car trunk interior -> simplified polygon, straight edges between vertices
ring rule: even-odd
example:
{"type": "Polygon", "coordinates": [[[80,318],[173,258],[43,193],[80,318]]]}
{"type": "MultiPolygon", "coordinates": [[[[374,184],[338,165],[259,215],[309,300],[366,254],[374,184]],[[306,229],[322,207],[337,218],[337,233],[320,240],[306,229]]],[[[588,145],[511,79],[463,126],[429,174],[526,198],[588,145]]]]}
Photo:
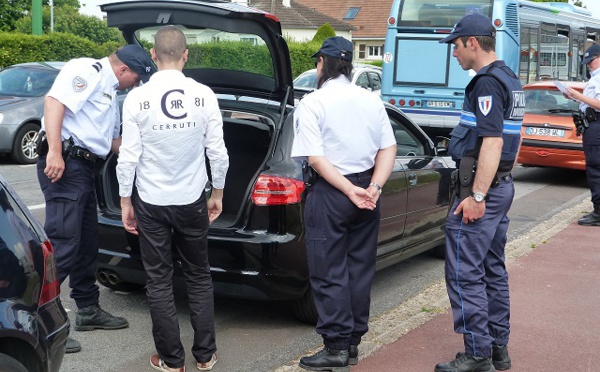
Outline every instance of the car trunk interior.
{"type": "MultiPolygon", "coordinates": [[[[226,178],[223,201],[223,211],[212,227],[224,227],[233,225],[241,212],[241,208],[245,205],[255,179],[267,156],[273,135],[274,127],[273,121],[265,116],[238,111],[228,110],[222,110],[224,139],[229,157],[229,167],[226,178]]],[[[105,191],[104,198],[107,208],[110,212],[119,213],[120,198],[118,191],[118,183],[115,170],[117,163],[117,157],[113,155],[108,158],[105,173],[108,177],[100,181],[105,191]]]]}

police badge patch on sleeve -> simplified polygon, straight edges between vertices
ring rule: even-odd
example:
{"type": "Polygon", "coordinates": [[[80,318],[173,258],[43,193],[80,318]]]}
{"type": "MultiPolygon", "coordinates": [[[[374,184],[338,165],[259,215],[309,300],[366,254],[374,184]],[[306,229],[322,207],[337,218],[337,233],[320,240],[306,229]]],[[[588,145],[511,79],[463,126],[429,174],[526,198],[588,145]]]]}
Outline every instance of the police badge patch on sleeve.
{"type": "Polygon", "coordinates": [[[81,77],[77,76],[73,79],[72,86],[74,92],[81,92],[87,88],[87,84],[86,80],[81,77]]]}
{"type": "Polygon", "coordinates": [[[492,106],[492,96],[484,96],[482,97],[478,97],[478,104],[480,112],[485,116],[487,116],[491,110],[492,106]]]}

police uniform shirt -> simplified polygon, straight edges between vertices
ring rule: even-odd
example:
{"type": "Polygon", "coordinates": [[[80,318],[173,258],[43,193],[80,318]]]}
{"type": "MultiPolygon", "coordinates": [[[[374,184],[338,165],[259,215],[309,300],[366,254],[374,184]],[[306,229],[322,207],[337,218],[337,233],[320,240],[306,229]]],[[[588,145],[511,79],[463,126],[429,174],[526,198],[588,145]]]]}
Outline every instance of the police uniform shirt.
{"type": "MultiPolygon", "coordinates": [[[[55,98],[65,106],[65,112],[61,130],[62,140],[72,137],[76,145],[83,147],[95,154],[102,157],[106,156],[111,150],[112,140],[119,137],[120,120],[119,107],[116,97],[118,82],[107,56],[100,60],[85,58],[74,59],[66,63],[58,75],[47,96],[55,98]]],[[[41,127],[45,129],[43,118],[41,127]]]]}
{"type": "Polygon", "coordinates": [[[378,96],[366,90],[353,85],[346,76],[342,76],[326,81],[321,88],[305,96],[300,102],[294,113],[295,136],[292,149],[291,156],[295,158],[303,159],[309,156],[324,156],[343,175],[361,172],[373,168],[378,150],[397,144],[383,103],[378,96]]]}
{"type": "Polygon", "coordinates": [[[501,61],[496,61],[481,69],[474,78],[474,81],[467,86],[463,109],[460,117],[459,124],[451,133],[452,138],[449,149],[449,153],[454,160],[458,161],[477,147],[477,138],[484,137],[503,137],[504,140],[499,170],[504,171],[511,169],[518,150],[525,105],[524,93],[520,84],[515,76],[507,74],[508,67],[501,61]],[[502,84],[495,76],[490,76],[493,67],[495,75],[500,74],[500,79],[504,79],[502,84]],[[475,135],[469,134],[475,130],[475,135]]]}
{"type": "MultiPolygon", "coordinates": [[[[587,97],[595,99],[600,100],[600,68],[591,72],[591,76],[590,79],[584,87],[583,94],[587,97]]],[[[586,103],[580,102],[579,108],[583,113],[590,106],[586,103]]]]}
{"type": "Polygon", "coordinates": [[[120,187],[120,196],[127,197],[131,195],[134,177],[140,198],[147,203],[161,206],[190,204],[198,199],[203,191],[208,180],[205,161],[205,149],[210,162],[213,186],[218,189],[224,189],[229,160],[223,140],[223,122],[216,96],[210,88],[184,76],[182,72],[174,70],[163,70],[153,74],[148,83],[131,91],[125,100],[123,107],[123,132],[117,168],[117,175],[120,187]]]}

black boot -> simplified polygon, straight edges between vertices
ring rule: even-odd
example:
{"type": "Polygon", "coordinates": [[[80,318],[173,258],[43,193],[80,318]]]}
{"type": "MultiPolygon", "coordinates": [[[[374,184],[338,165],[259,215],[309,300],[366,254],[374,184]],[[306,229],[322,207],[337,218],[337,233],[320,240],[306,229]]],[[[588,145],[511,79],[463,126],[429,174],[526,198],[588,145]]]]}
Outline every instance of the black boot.
{"type": "Polygon", "coordinates": [[[68,339],[66,343],[66,348],[65,353],[76,353],[80,351],[81,351],[81,344],[77,341],[74,339],[70,337],[68,337],[68,339]]]}
{"type": "Polygon", "coordinates": [[[589,226],[600,226],[600,214],[599,214],[595,211],[591,212],[591,213],[584,216],[578,220],[578,224],[580,225],[589,226]]]}
{"type": "Polygon", "coordinates": [[[348,350],[335,350],[325,347],[320,351],[313,355],[308,357],[303,357],[300,359],[299,366],[304,369],[312,371],[350,372],[348,350]]]}
{"type": "Polygon", "coordinates": [[[480,357],[476,357],[462,353],[458,353],[456,357],[452,362],[436,364],[435,372],[496,372],[491,358],[480,357]]]}
{"type": "Polygon", "coordinates": [[[90,331],[96,329],[103,329],[110,330],[126,328],[130,325],[127,320],[121,317],[116,317],[101,309],[99,305],[92,305],[78,310],[76,316],[75,330],[80,331],[90,331]]]}
{"type": "Polygon", "coordinates": [[[348,352],[349,354],[349,365],[356,365],[358,362],[358,345],[350,345],[348,352]]]}
{"type": "Polygon", "coordinates": [[[507,345],[497,345],[493,344],[492,347],[492,361],[494,366],[496,370],[502,371],[507,370],[511,368],[511,359],[508,353],[507,345]]]}

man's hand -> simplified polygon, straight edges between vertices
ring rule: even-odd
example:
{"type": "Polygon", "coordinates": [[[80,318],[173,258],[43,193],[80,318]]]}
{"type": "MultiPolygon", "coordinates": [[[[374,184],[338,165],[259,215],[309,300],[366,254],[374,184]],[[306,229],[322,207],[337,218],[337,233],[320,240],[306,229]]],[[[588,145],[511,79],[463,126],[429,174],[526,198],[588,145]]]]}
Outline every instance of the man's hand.
{"type": "Polygon", "coordinates": [[[453,215],[458,215],[462,212],[462,221],[466,224],[474,222],[482,217],[485,213],[485,201],[478,203],[471,197],[467,197],[458,205],[453,215]]]}
{"type": "Polygon", "coordinates": [[[57,182],[62,177],[65,167],[64,160],[61,153],[53,152],[49,152],[46,157],[46,166],[44,172],[51,181],[53,183],[57,182]]]}
{"type": "Polygon", "coordinates": [[[138,235],[137,226],[137,222],[135,218],[134,209],[131,203],[131,198],[127,197],[128,198],[121,198],[121,206],[122,222],[124,227],[126,231],[134,235],[138,235]]]}
{"type": "Polygon", "coordinates": [[[222,211],[222,199],[219,199],[211,197],[207,202],[208,213],[209,219],[209,224],[212,224],[220,215],[222,211]]]}
{"type": "MultiPolygon", "coordinates": [[[[346,193],[347,196],[358,208],[363,209],[374,210],[376,206],[377,199],[370,193],[366,189],[356,186],[352,185],[352,186],[346,193]]],[[[378,190],[376,193],[378,198],[378,190]]]]}

